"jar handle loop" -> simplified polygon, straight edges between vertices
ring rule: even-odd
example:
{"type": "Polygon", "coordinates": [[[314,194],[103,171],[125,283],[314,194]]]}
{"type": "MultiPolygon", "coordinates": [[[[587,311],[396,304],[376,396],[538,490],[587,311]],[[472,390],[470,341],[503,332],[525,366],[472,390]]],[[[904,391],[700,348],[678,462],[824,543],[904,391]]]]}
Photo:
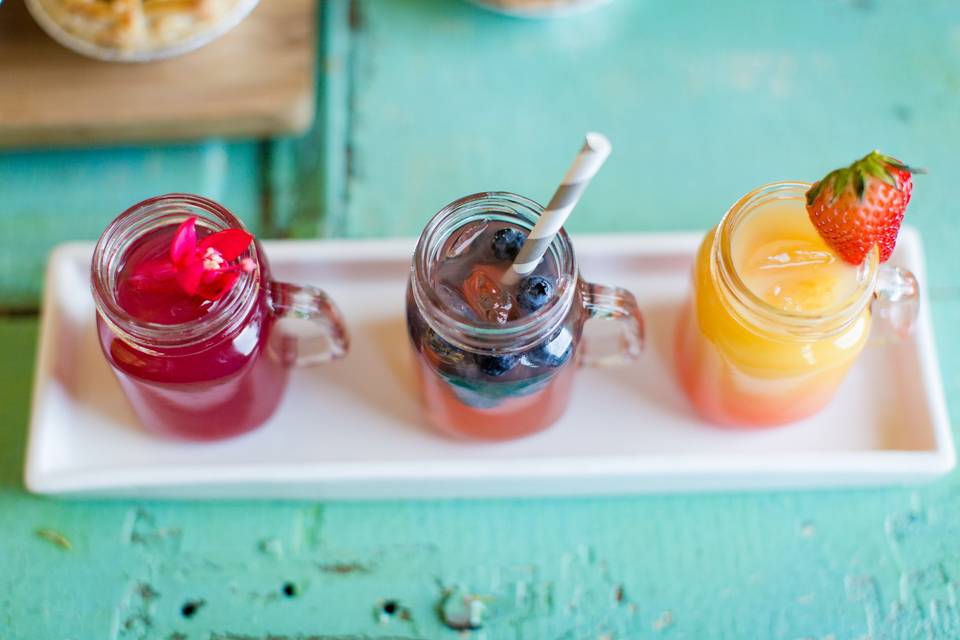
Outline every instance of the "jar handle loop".
{"type": "Polygon", "coordinates": [[[609,342],[591,337],[585,344],[582,362],[585,366],[602,366],[621,365],[639,357],[644,345],[644,321],[636,300],[633,294],[622,288],[585,282],[582,294],[584,306],[591,319],[617,320],[620,330],[604,348],[597,347],[598,343],[609,342]]]}
{"type": "Polygon", "coordinates": [[[910,270],[888,265],[881,265],[871,307],[874,321],[880,323],[881,332],[901,339],[907,336],[912,328],[919,312],[920,302],[920,291],[917,279],[910,270]]]}
{"type": "Polygon", "coordinates": [[[288,367],[299,367],[320,364],[343,358],[348,351],[349,341],[346,325],[337,307],[326,293],[316,288],[281,282],[269,282],[268,296],[273,315],[279,321],[272,331],[268,343],[268,350],[271,356],[288,367]]]}

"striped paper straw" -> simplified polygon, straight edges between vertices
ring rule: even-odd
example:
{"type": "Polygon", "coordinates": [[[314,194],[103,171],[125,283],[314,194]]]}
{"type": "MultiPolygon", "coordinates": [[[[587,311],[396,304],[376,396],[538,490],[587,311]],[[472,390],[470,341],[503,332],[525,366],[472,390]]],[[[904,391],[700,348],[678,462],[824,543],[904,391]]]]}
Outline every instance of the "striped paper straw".
{"type": "Polygon", "coordinates": [[[587,186],[611,153],[611,143],[602,133],[587,133],[583,146],[552,198],[550,202],[529,234],[514,262],[501,278],[501,283],[510,286],[515,285],[520,279],[534,271],[553,240],[578,202],[587,186]]]}

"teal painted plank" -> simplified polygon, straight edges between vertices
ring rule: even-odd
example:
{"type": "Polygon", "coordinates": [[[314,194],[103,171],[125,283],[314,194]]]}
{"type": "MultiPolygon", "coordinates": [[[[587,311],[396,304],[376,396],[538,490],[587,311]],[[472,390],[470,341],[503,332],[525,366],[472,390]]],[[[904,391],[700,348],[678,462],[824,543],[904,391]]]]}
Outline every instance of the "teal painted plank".
{"type": "MultiPolygon", "coordinates": [[[[341,236],[349,234],[348,209],[349,174],[352,170],[353,156],[351,137],[353,94],[354,49],[352,45],[354,32],[360,26],[351,22],[351,5],[342,1],[321,3],[322,38],[321,47],[322,61],[318,66],[323,72],[321,79],[322,94],[318,114],[323,130],[323,183],[324,231],[330,235],[341,236]]],[[[356,19],[356,5],[352,5],[356,19]]]]}
{"type": "MultiPolygon", "coordinates": [[[[782,2],[677,0],[670,2],[622,0],[582,17],[552,21],[524,21],[494,15],[461,2],[356,0],[359,27],[353,34],[353,95],[349,120],[351,161],[346,195],[350,236],[417,234],[430,215],[453,198],[487,189],[513,190],[545,202],[587,130],[605,131],[614,142],[614,153],[568,225],[578,231],[695,229],[713,225],[736,198],[761,183],[783,179],[814,179],[876,147],[930,169],[929,175],[918,178],[908,220],[923,231],[933,266],[929,281],[939,287],[960,285],[955,253],[960,240],[954,184],[960,140],[960,3],[949,0],[918,2],[782,2]]],[[[343,150],[330,161],[346,163],[343,150]]]]}
{"type": "Polygon", "coordinates": [[[347,73],[345,68],[347,37],[337,26],[347,21],[337,13],[346,10],[346,4],[324,2],[317,13],[319,41],[316,80],[319,90],[316,118],[310,130],[301,136],[276,139],[265,142],[264,175],[266,179],[262,196],[264,208],[264,226],[262,231],[271,237],[304,238],[335,234],[340,225],[337,221],[344,207],[330,205],[342,188],[342,176],[327,173],[327,167],[336,165],[327,161],[330,149],[341,142],[346,131],[342,124],[346,92],[347,73]]]}
{"type": "Polygon", "coordinates": [[[0,192],[3,196],[0,208],[0,307],[36,307],[46,255],[53,245],[68,240],[95,240],[110,221],[129,206],[147,197],[173,191],[186,191],[208,196],[225,204],[255,229],[259,230],[260,157],[257,144],[211,141],[204,144],[160,147],[12,152],[0,153],[0,192]]]}
{"type": "MultiPolygon", "coordinates": [[[[8,638],[67,638],[250,639],[352,636],[451,639],[462,637],[441,624],[435,610],[446,589],[455,587],[490,598],[491,615],[484,629],[469,637],[508,640],[636,638],[901,640],[919,638],[946,640],[960,636],[960,614],[953,594],[960,569],[960,479],[956,476],[927,487],[878,490],[554,500],[316,504],[255,502],[217,503],[59,501],[25,495],[20,483],[35,321],[0,320],[0,432],[0,627],[8,638]],[[375,615],[384,600],[396,600],[411,620],[375,615]],[[60,532],[73,547],[67,551],[35,534],[39,527],[60,532]]],[[[933,307],[951,416],[956,423],[960,401],[960,334],[947,330],[960,322],[960,298],[936,300],[933,307]]]]}

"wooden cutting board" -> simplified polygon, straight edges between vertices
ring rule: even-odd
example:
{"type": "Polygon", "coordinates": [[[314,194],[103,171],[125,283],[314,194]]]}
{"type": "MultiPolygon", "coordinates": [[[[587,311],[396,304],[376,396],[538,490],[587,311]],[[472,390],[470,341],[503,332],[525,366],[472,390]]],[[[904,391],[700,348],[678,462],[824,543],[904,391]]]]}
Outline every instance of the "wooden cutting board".
{"type": "Polygon", "coordinates": [[[109,143],[122,141],[171,140],[215,136],[265,136],[303,131],[312,122],[315,98],[316,0],[263,0],[246,20],[221,38],[196,51],[168,60],[138,64],[101,62],[80,56],[50,39],[32,19],[21,0],[9,0],[0,5],[0,146],[22,146],[109,143]]]}

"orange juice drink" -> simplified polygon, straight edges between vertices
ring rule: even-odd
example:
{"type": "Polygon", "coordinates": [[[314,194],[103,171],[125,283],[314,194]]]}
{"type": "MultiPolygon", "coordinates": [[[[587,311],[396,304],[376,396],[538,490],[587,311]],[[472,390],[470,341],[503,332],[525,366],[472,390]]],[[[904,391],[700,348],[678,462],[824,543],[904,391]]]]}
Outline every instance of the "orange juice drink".
{"type": "Polygon", "coordinates": [[[764,186],[744,196],[706,236],[699,249],[693,272],[693,294],[680,318],[676,342],[676,361],[680,383],[698,412],[711,423],[743,427],[762,427],[791,422],[813,414],[827,404],[865,344],[871,324],[870,305],[878,270],[878,252],[874,248],[860,266],[843,261],[825,242],[809,219],[804,200],[809,184],[784,182],[764,186]]]}

